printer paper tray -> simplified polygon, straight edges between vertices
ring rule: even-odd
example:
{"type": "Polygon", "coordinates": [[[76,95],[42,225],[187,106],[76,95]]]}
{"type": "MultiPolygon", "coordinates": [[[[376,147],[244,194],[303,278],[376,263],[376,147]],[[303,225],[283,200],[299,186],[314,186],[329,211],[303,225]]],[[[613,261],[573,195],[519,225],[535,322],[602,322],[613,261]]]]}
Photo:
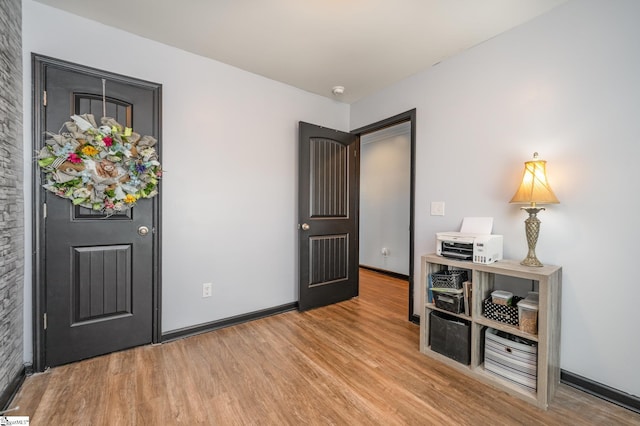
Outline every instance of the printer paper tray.
{"type": "Polygon", "coordinates": [[[459,253],[453,252],[442,252],[442,256],[445,257],[457,259],[462,260],[471,260],[473,256],[472,254],[459,253]]]}

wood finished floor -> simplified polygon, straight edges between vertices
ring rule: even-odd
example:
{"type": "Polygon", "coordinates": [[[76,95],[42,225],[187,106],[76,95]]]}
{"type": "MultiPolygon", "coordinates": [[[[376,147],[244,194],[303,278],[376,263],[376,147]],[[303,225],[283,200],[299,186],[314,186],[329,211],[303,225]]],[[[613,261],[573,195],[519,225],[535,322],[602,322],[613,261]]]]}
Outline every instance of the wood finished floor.
{"type": "Polygon", "coordinates": [[[362,269],[360,298],[303,313],[291,312],[159,345],[141,347],[59,367],[28,377],[11,405],[20,409],[7,414],[30,416],[31,425],[146,425],[175,424],[237,425],[433,425],[640,425],[639,415],[561,384],[548,412],[543,411],[465,376],[420,354],[418,350],[419,327],[407,321],[408,283],[362,269]]]}

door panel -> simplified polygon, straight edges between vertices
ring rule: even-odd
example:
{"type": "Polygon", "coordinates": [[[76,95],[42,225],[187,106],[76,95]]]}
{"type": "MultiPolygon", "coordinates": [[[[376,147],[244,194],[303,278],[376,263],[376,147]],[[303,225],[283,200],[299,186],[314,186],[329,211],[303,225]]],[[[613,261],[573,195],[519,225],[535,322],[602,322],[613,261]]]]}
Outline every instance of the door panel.
{"type": "Polygon", "coordinates": [[[357,138],[350,134],[301,122],[299,140],[300,147],[299,172],[299,309],[304,310],[342,301],[358,295],[357,251],[357,138]]]}
{"type": "MultiPolygon", "coordinates": [[[[152,342],[154,334],[154,292],[157,288],[155,246],[156,238],[153,234],[157,227],[157,199],[141,199],[129,210],[111,215],[74,205],[67,199],[61,198],[48,191],[40,190],[40,198],[46,205],[47,214],[44,222],[43,255],[40,260],[44,264],[45,308],[47,319],[44,344],[45,366],[53,366],[152,342]],[[138,235],[138,229],[144,225],[152,231],[146,235],[138,235]]],[[[43,108],[44,128],[51,133],[59,133],[72,114],[92,113],[99,124],[103,111],[103,85],[101,76],[93,72],[54,66],[44,66],[47,96],[47,106],[43,108]]],[[[159,89],[120,80],[106,78],[106,114],[125,126],[130,127],[142,135],[159,136],[157,98],[159,89]]],[[[45,142],[41,137],[40,146],[45,142]]]]}
{"type": "Polygon", "coordinates": [[[87,208],[79,205],[75,205],[71,214],[74,221],[78,221],[86,219],[94,220],[97,219],[102,218],[106,219],[107,217],[110,221],[119,220],[117,219],[131,220],[131,217],[133,209],[128,209],[125,211],[119,211],[114,213],[110,215],[104,212],[87,208]]]}
{"type": "Polygon", "coordinates": [[[313,137],[309,139],[310,149],[311,202],[310,213],[310,218],[348,218],[349,181],[348,170],[348,147],[335,140],[313,137]]]}
{"type": "Polygon", "coordinates": [[[72,269],[73,273],[71,284],[72,290],[71,294],[73,310],[75,314],[71,325],[75,326],[90,320],[101,320],[120,315],[132,315],[132,291],[131,282],[132,250],[130,245],[115,245],[111,246],[81,247],[73,247],[72,269]]]}
{"type": "Polygon", "coordinates": [[[309,265],[310,269],[309,284],[310,287],[321,285],[329,284],[340,281],[348,281],[349,277],[348,269],[349,255],[348,234],[338,235],[315,236],[309,238],[310,244],[310,254],[309,265]]]}
{"type": "MultiPolygon", "coordinates": [[[[73,103],[75,111],[83,111],[86,113],[92,114],[97,118],[103,116],[103,98],[101,94],[97,95],[89,93],[73,93],[73,103]]],[[[113,118],[120,124],[131,123],[132,119],[133,105],[128,102],[108,96],[106,99],[106,116],[113,118]]]]}

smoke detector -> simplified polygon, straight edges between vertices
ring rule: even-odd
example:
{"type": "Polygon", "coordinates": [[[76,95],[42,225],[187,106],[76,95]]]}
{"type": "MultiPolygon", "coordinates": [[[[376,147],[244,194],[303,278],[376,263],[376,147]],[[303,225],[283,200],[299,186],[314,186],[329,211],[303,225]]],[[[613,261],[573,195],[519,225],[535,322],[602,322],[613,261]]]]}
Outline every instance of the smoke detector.
{"type": "Polygon", "coordinates": [[[332,89],[332,93],[336,96],[342,95],[344,93],[345,89],[343,86],[334,86],[332,89]]]}

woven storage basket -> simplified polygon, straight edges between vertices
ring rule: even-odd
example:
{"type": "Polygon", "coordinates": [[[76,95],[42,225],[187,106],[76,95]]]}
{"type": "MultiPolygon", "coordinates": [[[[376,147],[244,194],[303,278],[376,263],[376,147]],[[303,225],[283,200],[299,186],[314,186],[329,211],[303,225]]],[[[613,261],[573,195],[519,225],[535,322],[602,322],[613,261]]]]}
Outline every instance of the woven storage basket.
{"type": "Polygon", "coordinates": [[[468,281],[468,275],[466,270],[443,270],[432,274],[432,288],[450,288],[461,289],[463,282],[468,281]]]}

